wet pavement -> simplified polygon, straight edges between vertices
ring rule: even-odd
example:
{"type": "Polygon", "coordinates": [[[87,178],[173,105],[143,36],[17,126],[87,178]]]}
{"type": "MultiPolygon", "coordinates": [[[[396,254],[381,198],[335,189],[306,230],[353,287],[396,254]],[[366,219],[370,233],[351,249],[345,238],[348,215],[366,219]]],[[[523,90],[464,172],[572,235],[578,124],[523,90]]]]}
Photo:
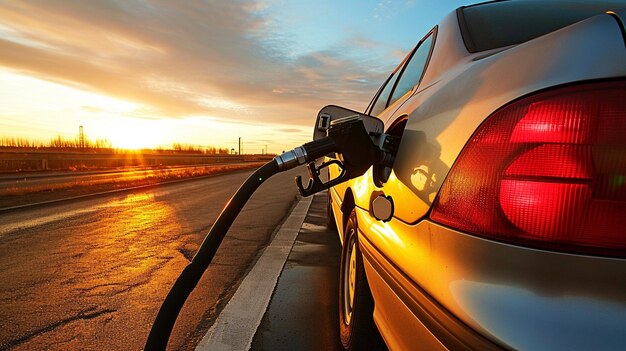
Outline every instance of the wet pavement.
{"type": "Polygon", "coordinates": [[[338,297],[339,261],[341,249],[337,232],[325,228],[327,193],[323,192],[315,195],[307,215],[278,281],[269,305],[253,340],[251,350],[342,350],[338,332],[338,297]]]}

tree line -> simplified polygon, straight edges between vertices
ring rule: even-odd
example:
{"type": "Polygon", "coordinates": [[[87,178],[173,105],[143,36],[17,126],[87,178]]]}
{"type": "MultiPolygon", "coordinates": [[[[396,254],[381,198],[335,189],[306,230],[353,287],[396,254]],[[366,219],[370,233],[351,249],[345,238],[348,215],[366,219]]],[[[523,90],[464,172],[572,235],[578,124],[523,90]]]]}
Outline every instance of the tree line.
{"type": "MultiPolygon", "coordinates": [[[[111,142],[106,139],[101,139],[91,140],[86,138],[82,141],[78,138],[66,138],[60,135],[47,142],[32,140],[26,138],[14,137],[0,137],[0,148],[14,148],[34,150],[65,151],[108,152],[125,152],[129,150],[113,148],[111,142]]],[[[170,148],[161,146],[153,149],[143,149],[138,151],[147,151],[161,153],[210,154],[229,154],[229,148],[220,148],[209,146],[199,146],[190,144],[174,143],[170,148]]]]}

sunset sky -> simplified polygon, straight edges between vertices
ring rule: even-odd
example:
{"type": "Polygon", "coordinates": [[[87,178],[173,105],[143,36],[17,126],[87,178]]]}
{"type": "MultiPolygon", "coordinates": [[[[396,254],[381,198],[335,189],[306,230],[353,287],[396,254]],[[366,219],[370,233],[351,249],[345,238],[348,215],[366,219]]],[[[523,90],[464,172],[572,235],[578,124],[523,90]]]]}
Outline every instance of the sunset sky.
{"type": "Polygon", "coordinates": [[[363,1],[287,1],[275,0],[253,1],[220,1],[96,0],[55,1],[0,0],[0,137],[19,137],[46,141],[58,135],[74,139],[81,124],[88,139],[104,138],[110,140],[114,147],[152,147],[176,142],[236,149],[238,136],[242,138],[245,153],[259,153],[267,146],[271,154],[290,149],[310,140],[316,111],[328,103],[363,110],[389,72],[430,28],[456,7],[475,2],[451,0],[363,1]]]}

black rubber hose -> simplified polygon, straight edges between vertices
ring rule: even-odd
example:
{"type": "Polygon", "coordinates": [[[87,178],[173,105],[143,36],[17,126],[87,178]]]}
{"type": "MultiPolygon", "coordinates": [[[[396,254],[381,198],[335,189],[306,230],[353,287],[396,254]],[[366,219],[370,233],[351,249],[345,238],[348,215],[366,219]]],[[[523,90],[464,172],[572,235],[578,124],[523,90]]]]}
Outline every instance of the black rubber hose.
{"type": "Polygon", "coordinates": [[[185,268],[175,282],[165,299],[156,317],[145,345],[144,350],[165,350],[176,319],[186,300],[197,284],[212,260],[226,233],[241,210],[251,196],[264,181],[279,171],[276,161],[272,160],[258,169],[247,179],[233,196],[224,208],[191,261],[185,268]]]}
{"type": "Polygon", "coordinates": [[[306,150],[307,156],[307,161],[311,161],[322,157],[330,153],[337,151],[337,146],[333,139],[329,137],[319,139],[303,144],[302,147],[306,150]]]}

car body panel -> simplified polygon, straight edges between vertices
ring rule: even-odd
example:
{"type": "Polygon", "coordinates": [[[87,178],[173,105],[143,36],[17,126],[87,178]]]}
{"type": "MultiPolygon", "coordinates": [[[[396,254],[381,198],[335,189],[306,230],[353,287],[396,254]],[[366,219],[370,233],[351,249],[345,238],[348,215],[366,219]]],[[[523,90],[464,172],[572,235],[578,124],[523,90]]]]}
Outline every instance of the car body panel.
{"type": "MultiPolygon", "coordinates": [[[[390,348],[403,350],[419,348],[427,350],[445,348],[456,350],[501,350],[501,347],[473,330],[460,320],[450,313],[409,277],[391,260],[382,254],[370,239],[378,234],[386,235],[393,241],[397,241],[407,238],[394,235],[393,226],[385,228],[368,226],[372,225],[377,226],[381,223],[371,223],[369,215],[361,209],[356,209],[357,220],[362,219],[359,225],[368,229],[360,231],[359,245],[363,254],[365,267],[369,284],[376,302],[374,318],[390,348]],[[419,339],[419,345],[414,344],[419,339]]],[[[423,257],[416,263],[427,263],[427,257],[423,257]]],[[[412,242],[406,242],[407,246],[411,246],[412,242]]]]}
{"type": "Polygon", "coordinates": [[[441,343],[437,337],[430,332],[429,328],[422,323],[421,320],[415,318],[415,312],[400,299],[394,290],[380,274],[382,270],[379,266],[372,267],[378,261],[370,256],[375,254],[375,250],[367,240],[361,239],[359,244],[365,258],[364,265],[373,296],[380,300],[393,306],[393,308],[379,308],[375,309],[375,322],[383,337],[386,343],[390,349],[407,350],[415,348],[416,346],[413,340],[419,340],[419,347],[425,350],[447,350],[446,346],[441,343]]]}
{"type": "Polygon", "coordinates": [[[335,187],[328,189],[329,200],[331,204],[332,212],[335,221],[341,244],[343,244],[344,232],[344,219],[343,212],[341,206],[343,200],[340,196],[338,191],[335,187]]]}
{"type": "MultiPolygon", "coordinates": [[[[609,349],[615,345],[626,345],[626,289],[615,289],[616,284],[626,281],[626,260],[577,255],[532,249],[501,243],[472,236],[426,221],[410,225],[394,219],[386,223],[376,220],[360,208],[357,212],[357,223],[368,230],[361,232],[360,245],[372,251],[372,247],[389,262],[390,270],[398,270],[426,293],[467,325],[502,344],[515,349],[552,350],[551,342],[556,336],[562,349],[609,349]],[[383,253],[389,246],[396,249],[392,256],[383,253]],[[602,336],[601,340],[589,339],[589,332],[602,336]]],[[[390,298],[388,288],[377,286],[381,279],[374,279],[370,283],[376,304],[375,317],[395,315],[400,297],[390,298]]],[[[405,324],[410,322],[396,319],[393,323],[405,324]]],[[[366,259],[368,266],[374,264],[366,259]]],[[[368,271],[368,280],[373,272],[368,271]]]]}
{"type": "Polygon", "coordinates": [[[620,24],[622,29],[622,33],[624,37],[625,45],[626,47],[626,9],[615,9],[617,10],[613,10],[606,12],[609,14],[614,15],[616,19],[619,23],[620,24]]]}
{"type": "Polygon", "coordinates": [[[515,349],[540,350],[558,349],[577,350],[600,350],[615,349],[617,345],[626,345],[626,290],[617,288],[626,278],[626,260],[620,259],[604,258],[544,251],[504,244],[471,236],[425,221],[420,225],[429,227],[419,231],[429,233],[430,256],[428,262],[430,280],[423,279],[420,285],[457,316],[473,327],[515,349]]]}
{"type": "MultiPolygon", "coordinates": [[[[559,348],[570,350],[610,349],[612,345],[626,345],[626,289],[615,289],[616,282],[626,281],[626,261],[622,259],[602,258],[545,251],[514,246],[471,236],[425,220],[413,226],[393,219],[387,223],[376,221],[366,211],[358,210],[358,225],[369,229],[361,233],[360,245],[369,249],[382,247],[381,242],[400,243],[394,256],[384,258],[390,262],[390,270],[411,267],[409,271],[401,269],[405,276],[467,325],[508,347],[516,349],[543,350],[554,349],[553,340],[559,340],[559,348]],[[403,257],[405,262],[394,260],[403,257]]],[[[375,318],[381,325],[390,323],[377,320],[406,307],[406,303],[397,295],[389,296],[390,292],[376,277],[371,284],[376,305],[375,318]]],[[[368,280],[373,273],[371,268],[372,262],[368,262],[368,280]]],[[[394,335],[398,331],[390,326],[386,333],[394,335]]]]}

